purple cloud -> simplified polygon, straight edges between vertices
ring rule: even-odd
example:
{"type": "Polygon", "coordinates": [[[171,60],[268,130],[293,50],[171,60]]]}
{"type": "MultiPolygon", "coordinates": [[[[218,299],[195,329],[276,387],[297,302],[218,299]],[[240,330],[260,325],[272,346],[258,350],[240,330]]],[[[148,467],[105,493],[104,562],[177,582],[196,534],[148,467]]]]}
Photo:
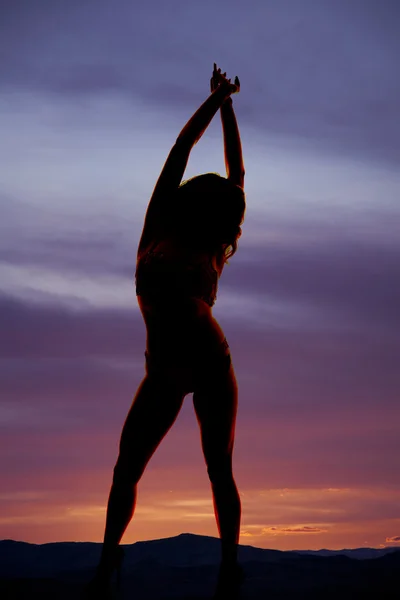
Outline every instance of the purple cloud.
{"type": "Polygon", "coordinates": [[[89,94],[121,94],[139,98],[171,112],[196,103],[201,88],[197,80],[203,76],[205,95],[211,64],[216,59],[230,72],[241,75],[243,88],[247,93],[241,101],[244,122],[260,130],[307,139],[314,145],[328,145],[340,153],[356,153],[398,163],[400,155],[399,128],[400,85],[396,76],[400,43],[394,23],[398,22],[399,8],[388,0],[367,8],[364,3],[333,1],[275,4],[255,3],[251,11],[244,6],[223,2],[212,8],[213,20],[203,6],[191,5],[182,10],[182,4],[178,2],[180,16],[178,21],[173,10],[166,11],[163,2],[153,2],[151,7],[133,5],[125,0],[119,0],[111,16],[105,3],[69,3],[69,11],[61,10],[58,3],[12,7],[3,16],[0,34],[2,55],[7,57],[1,76],[3,85],[18,89],[28,89],[74,97],[89,94]],[[228,9],[230,16],[230,35],[242,41],[239,45],[221,41],[220,26],[228,9]]]}

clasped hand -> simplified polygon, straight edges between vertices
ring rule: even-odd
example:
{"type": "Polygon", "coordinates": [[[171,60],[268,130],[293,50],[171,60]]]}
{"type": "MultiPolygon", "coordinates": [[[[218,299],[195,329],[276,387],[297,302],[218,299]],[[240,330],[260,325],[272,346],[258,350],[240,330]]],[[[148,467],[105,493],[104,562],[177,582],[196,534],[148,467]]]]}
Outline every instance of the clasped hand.
{"type": "Polygon", "coordinates": [[[233,84],[231,83],[231,79],[226,78],[226,72],[222,73],[220,68],[218,68],[215,62],[212,76],[210,82],[211,93],[216,89],[222,84],[229,84],[230,86],[231,94],[239,93],[240,89],[240,82],[238,77],[236,76],[233,84]]]}

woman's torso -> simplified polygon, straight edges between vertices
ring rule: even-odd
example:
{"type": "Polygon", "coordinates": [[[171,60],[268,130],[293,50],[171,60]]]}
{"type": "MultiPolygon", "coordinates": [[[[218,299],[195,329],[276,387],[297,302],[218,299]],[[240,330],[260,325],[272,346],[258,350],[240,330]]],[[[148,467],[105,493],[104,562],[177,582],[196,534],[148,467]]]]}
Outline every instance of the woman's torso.
{"type": "Polygon", "coordinates": [[[138,301],[147,329],[147,349],[150,353],[164,355],[173,359],[178,356],[190,360],[219,347],[224,339],[223,331],[212,314],[212,306],[215,302],[218,280],[223,268],[223,259],[211,254],[196,252],[178,244],[173,240],[164,239],[153,244],[138,256],[136,272],[136,286],[138,301]]]}

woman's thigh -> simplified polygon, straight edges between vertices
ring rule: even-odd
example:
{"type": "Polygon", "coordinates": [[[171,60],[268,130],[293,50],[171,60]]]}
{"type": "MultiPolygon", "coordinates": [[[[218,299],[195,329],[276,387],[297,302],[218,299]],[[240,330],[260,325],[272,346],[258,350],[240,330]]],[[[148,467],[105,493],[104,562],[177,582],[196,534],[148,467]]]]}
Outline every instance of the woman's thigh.
{"type": "Polygon", "coordinates": [[[139,478],[152,455],[175,421],[182,406],[185,394],[180,388],[172,385],[170,381],[154,374],[147,373],[139,386],[125,421],[122,431],[120,443],[120,450],[117,465],[125,470],[129,469],[135,479],[139,478]]]}

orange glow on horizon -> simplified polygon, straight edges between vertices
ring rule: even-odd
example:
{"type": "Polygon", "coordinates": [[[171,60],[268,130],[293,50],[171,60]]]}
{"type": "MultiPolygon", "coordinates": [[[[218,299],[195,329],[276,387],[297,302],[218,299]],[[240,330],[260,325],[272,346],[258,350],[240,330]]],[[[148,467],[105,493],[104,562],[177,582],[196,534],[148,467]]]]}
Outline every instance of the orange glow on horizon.
{"type": "MultiPolygon", "coordinates": [[[[241,495],[243,513],[240,543],[258,547],[284,550],[329,548],[336,549],[365,546],[382,547],[399,543],[400,519],[386,519],[379,515],[367,515],[376,502],[393,502],[393,490],[336,488],[314,489],[285,489],[244,490],[241,495]]],[[[105,501],[101,493],[96,493],[96,500],[74,502],[73,495],[56,498],[33,490],[28,492],[8,493],[0,496],[1,502],[7,501],[7,508],[0,519],[1,537],[37,543],[60,541],[102,541],[106,510],[105,501]]],[[[183,532],[218,537],[212,504],[211,495],[205,492],[170,490],[166,491],[151,489],[154,482],[149,477],[147,483],[140,488],[136,513],[123,539],[124,543],[171,537],[183,532]]]]}

